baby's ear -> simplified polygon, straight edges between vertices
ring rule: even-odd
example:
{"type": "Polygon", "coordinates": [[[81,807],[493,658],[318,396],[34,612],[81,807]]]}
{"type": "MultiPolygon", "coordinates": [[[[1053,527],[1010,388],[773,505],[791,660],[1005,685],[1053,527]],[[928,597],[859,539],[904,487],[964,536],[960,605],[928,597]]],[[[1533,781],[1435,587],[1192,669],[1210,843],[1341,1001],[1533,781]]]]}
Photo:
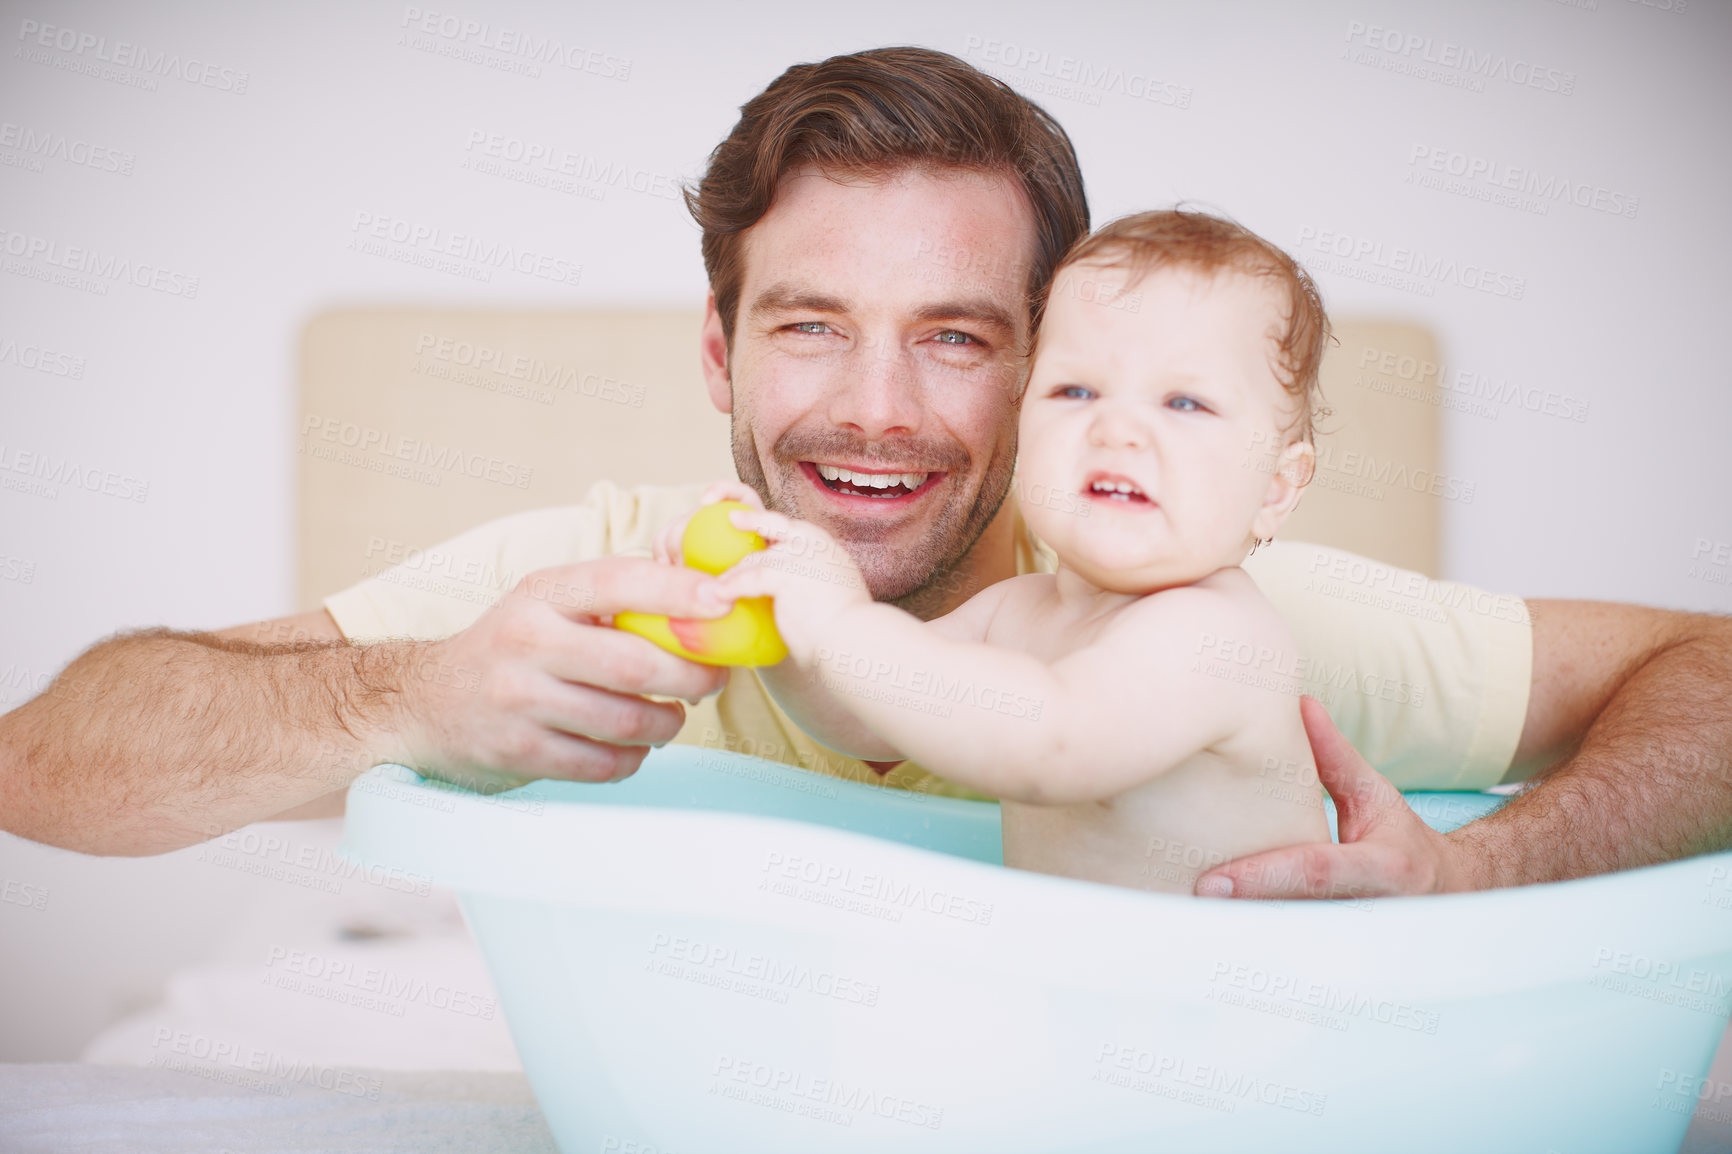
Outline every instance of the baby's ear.
{"type": "Polygon", "coordinates": [[[1290,481],[1300,490],[1309,485],[1315,474],[1316,456],[1313,444],[1306,439],[1292,443],[1284,449],[1278,472],[1286,472],[1290,481]]]}
{"type": "Polygon", "coordinates": [[[1272,538],[1299,502],[1305,487],[1312,480],[1316,465],[1315,449],[1309,441],[1301,440],[1289,443],[1280,451],[1260,508],[1253,523],[1252,532],[1254,537],[1260,540],[1272,538]]]}

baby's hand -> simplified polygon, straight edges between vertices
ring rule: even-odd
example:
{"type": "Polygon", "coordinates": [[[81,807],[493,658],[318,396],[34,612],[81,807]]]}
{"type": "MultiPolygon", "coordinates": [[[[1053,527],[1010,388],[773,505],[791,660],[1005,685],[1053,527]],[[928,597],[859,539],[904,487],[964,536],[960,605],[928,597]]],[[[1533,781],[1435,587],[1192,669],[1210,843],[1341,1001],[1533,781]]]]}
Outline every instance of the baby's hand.
{"type": "Polygon", "coordinates": [[[823,643],[826,624],[854,605],[870,603],[872,599],[857,565],[845,549],[821,526],[761,510],[733,512],[729,521],[737,528],[758,533],[768,544],[767,549],[749,554],[720,577],[720,591],[725,599],[772,596],[777,627],[796,662],[809,663],[815,650],[823,643]]]}
{"type": "MultiPolygon", "coordinates": [[[[684,517],[669,523],[655,536],[652,547],[655,560],[666,563],[683,564],[682,540],[691,517],[684,517]]],[[[758,509],[764,508],[757,492],[741,482],[714,482],[705,489],[701,497],[701,505],[706,506],[723,500],[736,500],[758,509]]]]}

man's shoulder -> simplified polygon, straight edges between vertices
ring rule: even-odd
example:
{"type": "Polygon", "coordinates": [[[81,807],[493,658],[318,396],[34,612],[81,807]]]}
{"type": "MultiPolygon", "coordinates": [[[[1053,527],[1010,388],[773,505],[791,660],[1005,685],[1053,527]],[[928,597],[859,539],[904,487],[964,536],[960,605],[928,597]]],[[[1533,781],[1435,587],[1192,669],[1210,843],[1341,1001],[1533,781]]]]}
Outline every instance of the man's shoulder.
{"type": "Polygon", "coordinates": [[[1404,625],[1419,622],[1453,629],[1487,620],[1496,624],[1529,628],[1530,620],[1524,599],[1512,594],[1495,592],[1454,581],[1445,580],[1334,547],[1302,542],[1277,542],[1246,558],[1242,566],[1266,596],[1286,613],[1302,610],[1308,616],[1339,617],[1341,610],[1378,611],[1372,615],[1399,619],[1404,625]]]}
{"type": "Polygon", "coordinates": [[[655,534],[671,520],[688,515],[699,507],[704,484],[622,486],[608,480],[594,484],[581,502],[571,505],[546,507],[512,513],[475,527],[454,541],[483,546],[501,556],[531,554],[549,558],[549,564],[609,555],[650,552],[655,534]]]}
{"type": "Polygon", "coordinates": [[[619,554],[650,556],[655,535],[668,521],[691,514],[700,504],[703,484],[622,486],[606,481],[594,485],[579,504],[520,511],[484,523],[430,548],[411,550],[385,559],[391,567],[372,573],[362,582],[325,599],[324,605],[347,639],[397,637],[431,639],[448,636],[468,626],[518,582],[538,571],[619,554]]]}
{"type": "Polygon", "coordinates": [[[1378,564],[1336,548],[1302,541],[1276,541],[1258,548],[1241,562],[1240,568],[1261,587],[1267,584],[1282,584],[1296,579],[1303,582],[1314,569],[1335,563],[1342,558],[1378,564]]]}

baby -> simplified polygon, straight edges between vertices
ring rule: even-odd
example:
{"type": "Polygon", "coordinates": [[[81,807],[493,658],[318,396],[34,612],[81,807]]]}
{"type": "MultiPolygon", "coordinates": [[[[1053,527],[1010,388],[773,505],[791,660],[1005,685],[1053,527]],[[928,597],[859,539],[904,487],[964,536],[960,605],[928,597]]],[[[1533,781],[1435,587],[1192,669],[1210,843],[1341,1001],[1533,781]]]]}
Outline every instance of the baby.
{"type": "Polygon", "coordinates": [[[726,597],[770,596],[790,657],[762,674],[779,704],[816,740],[863,761],[915,760],[947,778],[1001,799],[1006,865],[1162,892],[1191,893],[1197,875],[1221,862],[1274,847],[1329,840],[1322,809],[1271,790],[1270,767],[1312,766],[1295,682],[1264,673],[1298,663],[1264,660],[1250,679],[1216,659],[1221,650],[1279,656],[1295,651],[1290,631],[1239,565],[1256,543],[1272,537],[1298,501],[1314,467],[1311,423],[1328,323],[1311,279],[1283,252],[1233,223],[1190,212],[1148,212],[1114,222],[1076,245],[1059,267],[1045,304],[1020,413],[1017,497],[1028,526],[1057,555],[1056,573],[1021,575],[989,587],[946,616],[927,622],[871,598],[849,556],[821,527],[764,511],[751,489],[730,484],[722,494],[758,506],[731,519],[771,543],[721,577],[726,597]],[[960,700],[951,688],[964,682],[976,688],[960,700]]]}

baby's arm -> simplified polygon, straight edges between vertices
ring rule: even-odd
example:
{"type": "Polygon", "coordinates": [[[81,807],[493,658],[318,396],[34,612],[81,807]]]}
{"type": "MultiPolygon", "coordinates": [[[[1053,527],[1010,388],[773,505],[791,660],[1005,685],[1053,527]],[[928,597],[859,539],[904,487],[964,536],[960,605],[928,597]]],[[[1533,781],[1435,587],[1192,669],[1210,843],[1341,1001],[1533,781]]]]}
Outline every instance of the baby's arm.
{"type": "MultiPolygon", "coordinates": [[[[845,604],[871,601],[864,582],[850,555],[818,526],[771,514],[767,518],[784,531],[779,538],[771,537],[780,594],[776,610],[781,628],[816,611],[833,613],[845,604]]],[[[902,761],[901,755],[823,687],[821,673],[811,660],[793,652],[776,666],[760,667],[759,674],[778,704],[807,733],[831,749],[864,760],[902,761]]],[[[958,636],[971,630],[982,637],[998,594],[989,589],[930,626],[958,636]]],[[[658,561],[681,564],[683,539],[690,517],[668,523],[655,537],[653,553],[658,561]]],[[[729,499],[763,511],[762,501],[754,489],[737,482],[718,482],[707,486],[700,499],[702,506],[729,499]]],[[[735,528],[750,531],[759,526],[735,518],[735,528]]]]}
{"type": "MultiPolygon", "coordinates": [[[[831,670],[848,666],[856,660],[845,648],[819,643],[797,650],[790,645],[790,658],[759,673],[780,706],[802,729],[820,743],[844,755],[871,761],[898,761],[912,755],[904,753],[891,734],[874,726],[855,707],[848,693],[855,683],[834,676],[831,670]]],[[[1010,582],[1002,582],[984,589],[951,613],[927,623],[892,606],[879,606],[895,616],[898,628],[912,627],[910,633],[979,641],[1010,582]]],[[[791,614],[784,607],[799,594],[784,589],[777,603],[780,622],[791,614]]],[[[853,604],[873,605],[869,598],[853,604]]]]}
{"type": "MultiPolygon", "coordinates": [[[[1115,797],[1239,731],[1256,691],[1233,679],[1208,676],[1196,659],[1205,636],[1231,636],[1264,651],[1279,647],[1280,622],[1245,579],[1244,593],[1200,586],[1164,591],[1122,611],[1102,638],[1052,665],[1024,652],[989,646],[971,636],[955,636],[865,596],[837,597],[775,557],[789,535],[804,528],[774,514],[739,514],[734,523],[757,531],[777,544],[727,573],[722,582],[728,596],[777,596],[777,621],[798,670],[816,669],[826,693],[883,740],[873,751],[915,759],[949,779],[993,795],[1032,803],[1065,804],[1115,797]]],[[[808,731],[828,744],[839,735],[808,731]]]]}
{"type": "Polygon", "coordinates": [[[832,662],[825,678],[855,713],[902,751],[945,777],[994,796],[1036,804],[1073,804],[1121,795],[1239,732],[1246,719],[1248,690],[1242,683],[1206,675],[1195,661],[1202,633],[1235,633],[1218,593],[1184,588],[1157,594],[1126,610],[1095,643],[1051,664],[1025,652],[953,640],[912,628],[889,607],[873,605],[850,611],[838,620],[829,641],[854,659],[845,667],[832,662]],[[885,692],[885,669],[899,670],[907,690],[885,692]]]}

